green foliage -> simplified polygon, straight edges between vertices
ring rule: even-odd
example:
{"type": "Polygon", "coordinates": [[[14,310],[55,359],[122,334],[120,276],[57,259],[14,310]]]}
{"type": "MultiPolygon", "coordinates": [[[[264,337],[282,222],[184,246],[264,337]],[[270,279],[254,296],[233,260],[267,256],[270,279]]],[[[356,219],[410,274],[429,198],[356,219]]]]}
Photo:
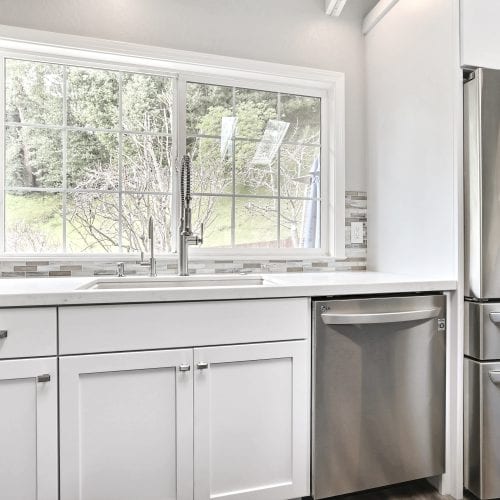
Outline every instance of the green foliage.
{"type": "MultiPolygon", "coordinates": [[[[172,151],[174,90],[172,79],[160,76],[12,60],[6,60],[6,170],[8,247],[13,251],[60,251],[62,234],[61,204],[66,200],[67,222],[66,250],[74,252],[147,251],[148,242],[144,232],[149,216],[153,215],[157,229],[156,248],[170,253],[172,236],[170,220],[173,164],[172,151]],[[67,195],[34,192],[40,188],[69,189],[67,195]],[[31,188],[32,192],[21,194],[18,188],[31,188]]],[[[309,146],[319,143],[320,119],[320,99],[246,89],[188,82],[186,100],[187,149],[194,161],[193,188],[197,193],[226,194],[303,197],[307,191],[303,182],[296,179],[306,177],[319,148],[309,146]],[[254,156],[270,120],[283,120],[290,124],[284,141],[300,144],[283,144],[270,161],[257,163],[254,156]],[[223,118],[234,117],[235,129],[221,141],[223,118]],[[278,173],[278,157],[282,168],[278,173]]],[[[264,199],[252,201],[239,200],[234,208],[236,220],[232,221],[233,197],[204,196],[193,199],[193,219],[196,227],[205,222],[208,246],[230,246],[233,221],[237,243],[259,244],[276,238],[278,222],[277,205],[264,199]]],[[[279,223],[285,229],[300,225],[302,202],[296,202],[279,223]]]]}
{"type": "Polygon", "coordinates": [[[119,74],[111,71],[72,67],[68,67],[67,74],[68,100],[67,104],[68,110],[67,123],[72,126],[105,129],[116,129],[119,125],[119,74]]]}
{"type": "Polygon", "coordinates": [[[63,119],[63,67],[58,65],[7,59],[6,64],[6,115],[6,122],[41,124],[62,125],[63,119]]]}
{"type": "Polygon", "coordinates": [[[11,252],[28,252],[32,253],[45,252],[55,252],[62,251],[62,218],[61,195],[35,192],[33,193],[7,193],[5,202],[6,208],[6,251],[11,252]]]}

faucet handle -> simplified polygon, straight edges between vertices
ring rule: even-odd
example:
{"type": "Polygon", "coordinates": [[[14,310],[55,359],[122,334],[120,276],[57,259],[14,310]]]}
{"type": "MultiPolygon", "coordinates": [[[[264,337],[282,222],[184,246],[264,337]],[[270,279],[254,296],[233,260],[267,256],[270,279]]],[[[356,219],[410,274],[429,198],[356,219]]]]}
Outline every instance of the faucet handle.
{"type": "Polygon", "coordinates": [[[125,263],[123,262],[118,262],[117,265],[117,271],[116,273],[118,277],[124,277],[125,275],[125,263]]]}

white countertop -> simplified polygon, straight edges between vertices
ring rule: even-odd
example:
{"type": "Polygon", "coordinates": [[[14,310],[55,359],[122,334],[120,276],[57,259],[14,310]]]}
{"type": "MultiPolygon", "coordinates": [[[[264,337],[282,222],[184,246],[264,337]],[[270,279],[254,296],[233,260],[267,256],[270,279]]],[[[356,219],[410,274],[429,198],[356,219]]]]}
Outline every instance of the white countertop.
{"type": "MultiPolygon", "coordinates": [[[[130,278],[97,277],[81,278],[46,278],[0,279],[0,307],[36,306],[121,303],[160,302],[241,299],[292,297],[307,297],[421,292],[455,290],[457,281],[432,279],[414,276],[371,272],[333,272],[331,273],[303,273],[250,275],[249,278],[262,276],[266,282],[262,285],[225,286],[140,289],[100,290],[78,289],[97,281],[126,280],[130,278]]],[[[169,275],[158,278],[170,279],[169,275]]],[[[215,275],[220,280],[224,275],[215,275]]],[[[205,274],[199,278],[208,278],[205,274]]]]}

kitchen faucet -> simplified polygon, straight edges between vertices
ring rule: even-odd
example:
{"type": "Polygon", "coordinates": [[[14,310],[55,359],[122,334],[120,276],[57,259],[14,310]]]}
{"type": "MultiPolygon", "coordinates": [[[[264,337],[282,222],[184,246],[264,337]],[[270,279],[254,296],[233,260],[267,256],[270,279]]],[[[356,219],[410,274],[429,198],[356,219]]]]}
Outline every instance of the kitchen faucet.
{"type": "Polygon", "coordinates": [[[188,249],[190,245],[201,245],[203,242],[203,234],[204,230],[203,223],[201,225],[200,236],[193,234],[191,224],[191,160],[188,155],[184,155],[181,162],[180,179],[180,192],[181,206],[179,232],[179,276],[189,276],[188,259],[188,249]]]}

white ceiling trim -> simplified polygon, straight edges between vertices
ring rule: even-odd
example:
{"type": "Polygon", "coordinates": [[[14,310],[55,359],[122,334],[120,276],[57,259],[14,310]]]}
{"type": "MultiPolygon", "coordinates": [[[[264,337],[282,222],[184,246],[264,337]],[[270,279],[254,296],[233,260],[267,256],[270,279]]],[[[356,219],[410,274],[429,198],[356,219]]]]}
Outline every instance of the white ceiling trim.
{"type": "Polygon", "coordinates": [[[365,36],[393,7],[399,0],[379,0],[377,4],[373,8],[365,17],[363,21],[362,31],[365,36]]]}
{"type": "Polygon", "coordinates": [[[347,0],[325,0],[325,6],[326,14],[332,16],[332,15],[338,17],[341,13],[347,2],[347,0]]]}

